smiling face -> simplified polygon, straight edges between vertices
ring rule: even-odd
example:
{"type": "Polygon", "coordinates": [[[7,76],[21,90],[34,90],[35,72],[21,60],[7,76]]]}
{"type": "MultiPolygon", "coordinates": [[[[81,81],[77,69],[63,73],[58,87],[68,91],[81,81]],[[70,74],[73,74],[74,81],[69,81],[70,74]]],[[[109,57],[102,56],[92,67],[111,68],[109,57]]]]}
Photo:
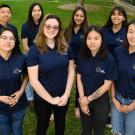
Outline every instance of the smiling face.
{"type": "Polygon", "coordinates": [[[0,22],[4,23],[8,23],[11,17],[11,10],[7,7],[2,7],[4,8],[0,8],[0,22]]]}
{"type": "Polygon", "coordinates": [[[122,23],[125,19],[124,15],[119,11],[118,10],[114,10],[114,11],[111,16],[111,18],[113,25],[120,25],[121,24],[122,26],[122,23]]]}
{"type": "Polygon", "coordinates": [[[91,31],[88,33],[86,42],[87,46],[91,52],[92,54],[96,54],[100,49],[102,41],[101,35],[97,32],[93,30],[94,31],[91,31]]]}
{"type": "Polygon", "coordinates": [[[2,33],[0,36],[0,51],[5,52],[11,52],[15,46],[15,38],[12,32],[7,30],[6,30],[3,32],[2,33]]]}
{"type": "Polygon", "coordinates": [[[59,31],[59,22],[55,19],[51,18],[53,19],[47,19],[45,23],[44,30],[44,34],[46,38],[50,39],[54,39],[57,35],[59,31]]]}
{"type": "Polygon", "coordinates": [[[81,10],[77,10],[77,11],[74,16],[74,21],[76,25],[81,25],[84,21],[85,17],[83,11],[81,10]]]}
{"type": "Polygon", "coordinates": [[[32,12],[32,16],[34,21],[38,21],[40,18],[42,14],[42,12],[39,6],[40,5],[35,5],[33,8],[32,12]]]}
{"type": "Polygon", "coordinates": [[[135,47],[135,24],[130,24],[128,28],[127,35],[127,39],[129,43],[130,46],[135,47]]]}

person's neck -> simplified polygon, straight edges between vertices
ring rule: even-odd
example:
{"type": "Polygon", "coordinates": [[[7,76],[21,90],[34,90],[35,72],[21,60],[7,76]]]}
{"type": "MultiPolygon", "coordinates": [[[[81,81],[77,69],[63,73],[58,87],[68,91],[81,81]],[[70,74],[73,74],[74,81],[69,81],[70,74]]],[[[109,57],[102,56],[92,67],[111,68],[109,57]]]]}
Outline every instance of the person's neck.
{"type": "Polygon", "coordinates": [[[95,57],[98,51],[97,50],[95,51],[91,51],[92,57],[95,57]]]}
{"type": "Polygon", "coordinates": [[[53,49],[55,45],[55,43],[54,39],[48,39],[46,40],[47,46],[48,46],[53,49]]]}
{"type": "Polygon", "coordinates": [[[122,25],[123,24],[119,24],[117,25],[113,25],[112,27],[112,31],[115,33],[119,31],[121,29],[122,25]]]}
{"type": "Polygon", "coordinates": [[[34,22],[37,26],[39,22],[39,20],[34,20],[34,22]]]}
{"type": "Polygon", "coordinates": [[[135,46],[129,46],[129,53],[131,54],[135,52],[135,46]]]}
{"type": "Polygon", "coordinates": [[[9,56],[10,58],[11,52],[11,51],[6,52],[2,51],[0,51],[0,55],[6,60],[8,60],[9,56]]]}
{"type": "Polygon", "coordinates": [[[7,27],[7,23],[6,23],[2,21],[0,21],[0,24],[5,27],[7,27]]]}
{"type": "Polygon", "coordinates": [[[74,28],[75,33],[77,33],[79,30],[81,26],[80,25],[76,25],[74,28]]]}

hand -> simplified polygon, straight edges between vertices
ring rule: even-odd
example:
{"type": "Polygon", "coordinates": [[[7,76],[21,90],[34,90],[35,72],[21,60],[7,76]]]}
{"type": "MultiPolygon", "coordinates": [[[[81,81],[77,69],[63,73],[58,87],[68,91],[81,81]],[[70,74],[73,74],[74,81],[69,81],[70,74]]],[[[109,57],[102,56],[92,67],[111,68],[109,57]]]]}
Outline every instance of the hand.
{"type": "Polygon", "coordinates": [[[61,97],[53,97],[51,100],[51,104],[54,105],[58,105],[59,104],[61,99],[59,98],[61,97]]]}
{"type": "Polygon", "coordinates": [[[121,112],[126,113],[130,112],[134,110],[134,108],[131,104],[129,105],[123,105],[121,109],[121,112]]]}
{"type": "Polygon", "coordinates": [[[19,91],[17,91],[11,95],[11,96],[14,101],[14,102],[11,106],[11,107],[17,104],[19,100],[22,95],[22,93],[19,89],[19,91]]]}
{"type": "Polygon", "coordinates": [[[89,97],[85,96],[83,97],[82,97],[78,99],[81,106],[82,105],[88,105],[89,103],[88,98],[89,97]]]}
{"type": "Polygon", "coordinates": [[[1,96],[0,99],[0,101],[6,104],[11,105],[14,103],[14,99],[13,101],[12,97],[8,96],[1,96]]]}
{"type": "Polygon", "coordinates": [[[80,105],[81,109],[83,113],[90,116],[90,112],[89,107],[88,105],[80,105]]]}
{"type": "Polygon", "coordinates": [[[114,105],[119,112],[121,112],[121,108],[122,106],[119,101],[115,98],[113,98],[112,101],[114,105]]]}
{"type": "Polygon", "coordinates": [[[60,97],[60,101],[58,105],[59,106],[65,106],[67,104],[69,96],[68,98],[68,96],[64,94],[64,95],[60,97]]]}

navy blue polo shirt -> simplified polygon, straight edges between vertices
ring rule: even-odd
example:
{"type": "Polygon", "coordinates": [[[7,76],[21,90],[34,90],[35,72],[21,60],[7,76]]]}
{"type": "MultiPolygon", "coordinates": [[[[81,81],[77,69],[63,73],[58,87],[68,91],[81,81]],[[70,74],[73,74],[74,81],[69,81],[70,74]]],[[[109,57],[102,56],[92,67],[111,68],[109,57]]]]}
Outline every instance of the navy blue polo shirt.
{"type": "MultiPolygon", "coordinates": [[[[21,44],[20,43],[19,39],[18,34],[17,28],[13,25],[11,24],[7,24],[8,28],[9,28],[14,32],[16,40],[15,43],[17,45],[21,44]]],[[[0,29],[6,28],[4,26],[0,24],[0,29]]]]}
{"type": "Polygon", "coordinates": [[[119,47],[115,49],[114,55],[115,55],[118,68],[118,80],[116,84],[116,88],[119,94],[120,93],[123,97],[132,98],[130,99],[135,99],[135,53],[129,54],[128,50],[124,45],[123,47],[119,47]]]}
{"type": "Polygon", "coordinates": [[[104,80],[116,80],[117,78],[117,76],[116,65],[112,55],[110,54],[105,58],[107,59],[104,59],[98,56],[85,58],[79,58],[77,62],[77,73],[81,75],[81,79],[84,89],[84,94],[87,96],[91,94],[97,90],[98,88],[104,84],[104,80]]]}
{"type": "MultiPolygon", "coordinates": [[[[30,52],[29,50],[28,57],[27,66],[29,67],[38,65],[39,67],[39,76],[38,74],[39,80],[43,86],[47,91],[49,94],[55,97],[56,96],[60,96],[64,94],[67,82],[68,73],[68,69],[69,61],[70,60],[72,59],[72,55],[71,51],[68,52],[64,54],[57,53],[59,52],[55,49],[56,48],[52,49],[48,47],[48,52],[43,54],[40,53],[38,49],[37,49],[35,45],[34,45],[30,47],[30,52]]],[[[34,92],[35,96],[35,100],[41,100],[41,98],[35,93],[34,92]]]]}
{"type": "MultiPolygon", "coordinates": [[[[79,29],[79,30],[76,34],[74,30],[72,30],[72,34],[71,41],[68,43],[72,49],[74,55],[75,61],[79,55],[79,52],[82,45],[83,44],[84,36],[85,33],[84,33],[83,29],[79,29]]],[[[65,33],[66,35],[66,30],[65,33]]]]}
{"type": "MultiPolygon", "coordinates": [[[[0,93],[1,97],[3,95],[9,96],[20,89],[22,84],[22,75],[26,74],[27,72],[27,65],[26,58],[25,56],[21,54],[17,54],[15,55],[11,54],[8,60],[4,60],[3,57],[0,56],[0,88],[0,93]]],[[[0,102],[0,114],[7,113],[9,113],[13,111],[17,111],[25,108],[26,106],[26,99],[25,92],[22,97],[21,97],[16,105],[11,108],[10,106],[4,103],[0,102]]]]}
{"type": "Polygon", "coordinates": [[[34,40],[38,31],[39,25],[34,24],[36,25],[34,25],[34,30],[32,30],[29,28],[27,23],[24,23],[22,26],[21,35],[21,39],[28,38],[28,44],[29,48],[33,43],[33,39],[34,40]]]}
{"type": "Polygon", "coordinates": [[[126,29],[122,27],[119,31],[115,33],[113,32],[111,27],[103,27],[102,31],[104,36],[105,43],[109,49],[110,52],[113,53],[116,47],[123,45],[123,43],[126,37],[126,29]]]}

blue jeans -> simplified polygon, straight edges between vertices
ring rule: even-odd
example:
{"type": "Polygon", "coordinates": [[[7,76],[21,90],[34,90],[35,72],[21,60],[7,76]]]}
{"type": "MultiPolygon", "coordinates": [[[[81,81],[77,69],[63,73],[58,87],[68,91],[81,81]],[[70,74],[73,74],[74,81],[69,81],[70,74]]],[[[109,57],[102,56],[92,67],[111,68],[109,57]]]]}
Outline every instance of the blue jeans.
{"type": "MultiPolygon", "coordinates": [[[[127,113],[123,113],[118,111],[112,103],[112,121],[113,133],[117,133],[117,135],[125,135],[126,132],[126,135],[135,135],[135,123],[134,125],[135,121],[135,109],[132,111],[127,113]]],[[[118,99],[120,103],[124,105],[127,105],[133,102],[133,100],[128,98],[124,98],[119,94],[117,93],[116,95],[117,101],[118,99]]]]}
{"type": "Polygon", "coordinates": [[[12,132],[12,135],[23,135],[22,131],[22,127],[25,113],[25,108],[24,110],[16,111],[18,112],[13,112],[9,114],[4,114],[0,115],[0,135],[11,135],[12,132]]]}
{"type": "Polygon", "coordinates": [[[25,93],[26,93],[27,100],[29,101],[33,101],[34,99],[33,93],[33,89],[30,84],[29,82],[28,82],[25,93]]]}

